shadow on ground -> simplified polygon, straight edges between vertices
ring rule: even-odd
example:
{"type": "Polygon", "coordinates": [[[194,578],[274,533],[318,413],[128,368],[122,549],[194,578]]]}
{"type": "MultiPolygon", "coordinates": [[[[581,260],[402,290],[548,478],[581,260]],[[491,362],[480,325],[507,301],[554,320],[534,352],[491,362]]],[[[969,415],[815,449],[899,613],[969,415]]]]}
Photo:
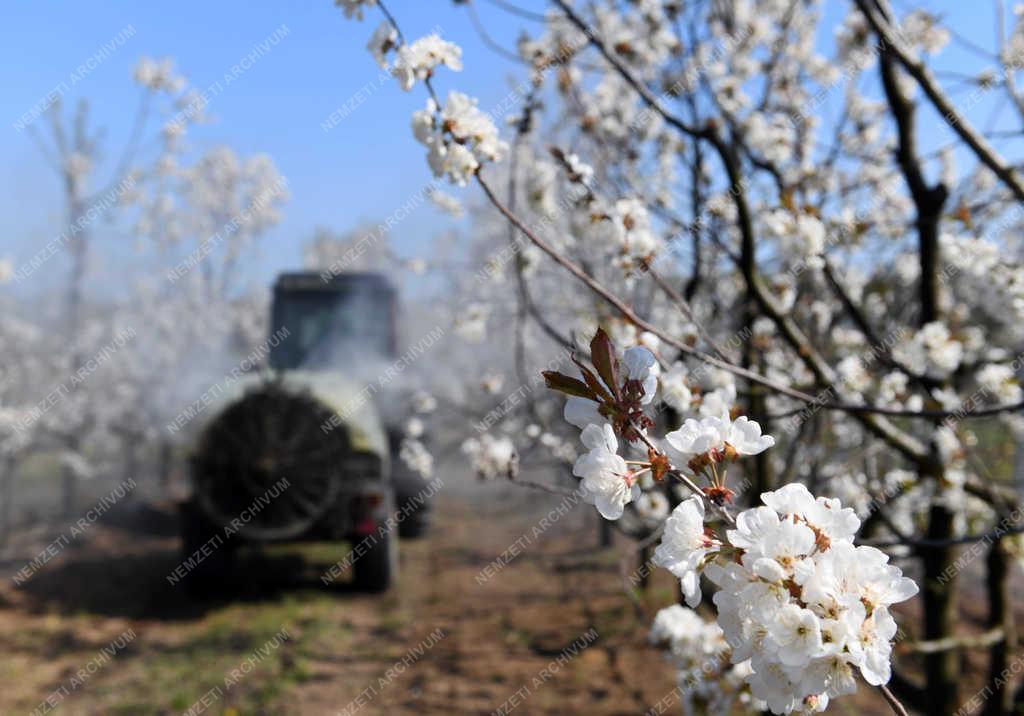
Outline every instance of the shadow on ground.
{"type": "MultiPolygon", "coordinates": [[[[273,554],[254,546],[237,547],[233,566],[220,583],[201,595],[192,593],[172,575],[182,560],[177,518],[172,504],[137,503],[111,511],[85,540],[74,542],[15,589],[21,607],[37,613],[56,611],[65,614],[91,614],[109,617],[171,621],[195,619],[227,603],[274,601],[295,590],[314,590],[340,596],[357,592],[344,577],[326,585],[319,579],[334,562],[348,555],[348,544],[315,545],[316,554],[331,553],[331,559],[309,559],[305,545],[286,551],[276,547],[273,554]]],[[[9,559],[0,565],[4,572],[17,572],[28,559],[9,559]]]]}

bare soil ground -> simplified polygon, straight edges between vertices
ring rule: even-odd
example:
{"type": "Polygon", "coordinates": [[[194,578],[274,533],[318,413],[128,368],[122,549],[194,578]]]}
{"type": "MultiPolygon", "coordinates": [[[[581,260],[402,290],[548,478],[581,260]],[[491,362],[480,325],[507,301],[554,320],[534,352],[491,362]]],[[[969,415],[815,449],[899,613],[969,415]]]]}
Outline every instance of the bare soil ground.
{"type": "Polygon", "coordinates": [[[674,599],[674,585],[666,574],[657,575],[639,603],[628,596],[619,573],[633,569],[616,549],[597,549],[597,529],[592,508],[579,504],[547,528],[542,521],[564,498],[541,492],[528,497],[506,486],[482,485],[477,493],[442,490],[436,498],[434,526],[426,538],[401,543],[401,586],[382,596],[356,593],[343,583],[324,588],[317,576],[347,552],[344,546],[316,545],[243,555],[233,583],[217,601],[194,601],[164,578],[179,560],[174,516],[169,509],[140,505],[95,525],[18,589],[9,578],[47,537],[0,562],[0,638],[5,654],[0,664],[0,713],[48,713],[47,696],[59,704],[51,711],[64,714],[253,714],[488,714],[498,709],[527,714],[638,714],[673,690],[673,670],[644,642],[650,613],[674,599]],[[519,553],[488,577],[481,571],[517,543],[519,553]],[[102,651],[130,628],[136,637],[107,659],[102,651]],[[282,628],[291,637],[268,648],[282,628]]]}
{"type": "MultiPolygon", "coordinates": [[[[449,479],[435,498],[433,527],[425,538],[401,542],[401,586],[381,596],[355,592],[345,580],[324,587],[318,576],[348,554],[349,546],[320,544],[244,552],[222,595],[210,600],[195,600],[165,579],[180,560],[176,515],[171,506],[139,502],[117,506],[18,588],[10,577],[62,531],[60,527],[40,527],[20,535],[0,559],[0,714],[218,714],[222,716],[366,714],[643,714],[661,701],[666,713],[676,713],[673,670],[645,640],[654,612],[676,600],[676,584],[664,570],[654,570],[647,591],[626,589],[626,578],[639,564],[622,536],[609,548],[600,548],[594,509],[559,496],[501,484],[477,484],[466,477],[449,479]],[[110,647],[129,630],[135,636],[110,655],[110,647]]],[[[886,714],[879,695],[865,687],[855,696],[835,701],[829,714],[886,714]]],[[[983,654],[971,653],[964,659],[965,695],[985,683],[983,654]]],[[[984,600],[964,597],[964,630],[983,630],[984,600]]],[[[912,632],[920,616],[911,609],[900,617],[912,632]]],[[[920,666],[903,659],[913,677],[920,666]]]]}

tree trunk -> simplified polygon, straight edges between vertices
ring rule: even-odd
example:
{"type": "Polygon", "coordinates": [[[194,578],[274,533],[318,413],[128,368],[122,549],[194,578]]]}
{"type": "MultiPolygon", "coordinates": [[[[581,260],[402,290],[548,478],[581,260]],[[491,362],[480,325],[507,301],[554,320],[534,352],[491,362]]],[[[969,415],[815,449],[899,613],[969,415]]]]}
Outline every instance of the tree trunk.
{"type": "MultiPolygon", "coordinates": [[[[72,264],[68,290],[67,306],[68,318],[67,338],[71,348],[69,355],[69,375],[74,374],[83,363],[82,348],[80,343],[83,287],[85,277],[88,246],[83,226],[83,230],[70,237],[69,242],[72,264]]],[[[72,469],[65,466],[62,472],[61,514],[65,518],[72,517],[77,506],[77,479],[72,469]]],[[[85,210],[74,180],[69,175],[66,179],[67,186],[69,226],[74,226],[84,214],[85,210]]],[[[81,434],[79,425],[69,425],[68,431],[69,436],[66,440],[66,448],[73,454],[77,455],[80,448],[81,434]]]]}
{"type": "MultiPolygon", "coordinates": [[[[924,609],[924,640],[939,640],[954,634],[957,617],[957,590],[958,576],[953,568],[955,552],[952,546],[940,547],[926,547],[923,551],[924,581],[923,595],[924,609]]],[[[958,650],[948,650],[925,655],[926,688],[931,714],[954,714],[958,707],[958,684],[961,677],[958,650]]],[[[931,507],[927,535],[928,540],[948,540],[954,536],[953,513],[943,505],[936,504],[931,507]]]]}
{"type": "Polygon", "coordinates": [[[640,588],[646,593],[650,585],[650,576],[651,570],[650,566],[651,554],[651,549],[650,545],[644,545],[639,553],[640,588]]]}
{"type": "Polygon", "coordinates": [[[1010,571],[1011,559],[1003,540],[998,537],[991,547],[986,563],[987,575],[987,587],[989,604],[988,623],[989,628],[1003,628],[1004,640],[990,648],[989,684],[994,691],[986,703],[984,716],[1007,716],[1012,713],[1013,707],[1012,675],[1008,677],[1011,658],[1016,647],[1012,596],[1010,592],[1010,571]]]}
{"type": "Polygon", "coordinates": [[[599,547],[604,548],[612,547],[612,527],[609,521],[599,515],[599,547]]]}

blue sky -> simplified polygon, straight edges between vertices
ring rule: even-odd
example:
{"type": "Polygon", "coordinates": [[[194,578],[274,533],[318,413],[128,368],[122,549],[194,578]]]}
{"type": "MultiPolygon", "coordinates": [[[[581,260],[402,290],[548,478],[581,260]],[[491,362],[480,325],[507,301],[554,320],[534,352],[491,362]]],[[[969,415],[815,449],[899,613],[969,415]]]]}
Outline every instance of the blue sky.
{"type": "MultiPolygon", "coordinates": [[[[174,56],[179,70],[198,88],[209,86],[283,24],[289,34],[211,102],[209,110],[215,122],[192,130],[189,143],[199,149],[227,143],[242,154],[267,152],[288,179],[292,195],[282,223],[264,238],[255,269],[265,278],[279,268],[299,265],[302,245],[318,225],[340,230],[364,220],[380,220],[430,179],[421,148],[411,137],[408,116],[426,100],[421,91],[404,92],[393,82],[384,83],[332,130],[325,132],[320,124],[378,76],[378,68],[364,46],[381,16],[372,8],[363,22],[347,21],[330,0],[294,2],[205,2],[148,3],[109,0],[99,3],[9,3],[5,9],[5,36],[0,46],[4,90],[0,118],[0,254],[24,261],[61,229],[59,184],[25,131],[19,132],[11,125],[87,59],[126,28],[135,30],[123,44],[70,90],[65,101],[69,107],[81,97],[90,99],[95,122],[107,129],[106,152],[114,157],[127,138],[139,93],[130,76],[140,56],[174,56]]],[[[464,11],[445,0],[393,0],[389,5],[410,37],[418,37],[436,26],[463,46],[466,69],[461,74],[440,78],[440,91],[456,86],[479,96],[484,107],[503,96],[516,66],[483,46],[464,11]]],[[[400,249],[409,254],[449,221],[430,206],[393,232],[400,249]]],[[[478,11],[497,39],[512,47],[520,22],[485,4],[478,11]]],[[[109,255],[130,244],[108,235],[102,253],[109,255]]]]}
{"type": "MultiPolygon", "coordinates": [[[[69,106],[83,96],[92,102],[94,122],[106,128],[108,154],[115,156],[127,137],[139,91],[130,78],[139,56],[174,56],[179,70],[201,89],[218,80],[258,44],[285,24],[289,34],[211,102],[209,110],[216,121],[191,131],[190,144],[198,150],[226,143],[242,154],[268,152],[289,181],[292,195],[283,222],[263,239],[260,256],[251,263],[255,280],[265,281],[278,269],[299,266],[302,246],[318,225],[338,230],[383,218],[430,179],[421,150],[409,132],[409,114],[424,104],[423,92],[404,93],[393,81],[377,87],[331,131],[324,132],[321,123],[378,77],[378,69],[364,46],[380,15],[372,8],[363,22],[347,21],[330,0],[223,2],[184,0],[171,4],[106,0],[100,3],[40,2],[7,4],[0,58],[4,82],[0,136],[0,256],[12,255],[20,264],[61,229],[60,189],[26,132],[19,132],[11,125],[80,64],[129,26],[134,31],[124,44],[71,89],[66,101],[69,106]]],[[[441,94],[454,87],[479,97],[482,107],[494,106],[507,92],[508,80],[522,78],[521,68],[486,47],[474,30],[465,8],[453,7],[450,0],[391,0],[389,5],[410,38],[436,27],[463,47],[465,70],[458,74],[444,72],[438,82],[441,94]]],[[[401,253],[413,254],[450,221],[430,206],[396,229],[393,236],[401,253]]],[[[511,48],[521,27],[537,26],[498,10],[490,3],[476,2],[477,9],[495,40],[511,48]]],[[[991,44],[991,10],[950,3],[958,29],[985,44],[991,44]]],[[[99,246],[101,254],[110,258],[129,251],[130,241],[108,230],[99,246]]],[[[848,3],[829,0],[827,16],[837,18],[845,11],[848,3]]],[[[519,6],[541,9],[543,0],[517,0],[519,6]]],[[[945,60],[955,64],[964,51],[954,48],[945,60]]],[[[928,3],[935,11],[948,3],[928,3]]]]}

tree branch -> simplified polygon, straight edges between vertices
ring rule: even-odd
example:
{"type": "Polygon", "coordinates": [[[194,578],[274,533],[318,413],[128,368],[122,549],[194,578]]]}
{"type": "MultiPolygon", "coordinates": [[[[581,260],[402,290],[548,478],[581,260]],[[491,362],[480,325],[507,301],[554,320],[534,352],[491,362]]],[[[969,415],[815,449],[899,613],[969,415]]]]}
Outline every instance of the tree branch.
{"type": "Polygon", "coordinates": [[[892,16],[884,0],[855,0],[870,25],[886,48],[901,65],[918,83],[937,111],[956,133],[974,152],[978,159],[994,173],[1011,192],[1018,201],[1024,202],[1024,185],[1014,170],[973,126],[970,122],[960,115],[956,108],[942,90],[937,80],[928,68],[898,41],[889,20],[892,16]]]}

